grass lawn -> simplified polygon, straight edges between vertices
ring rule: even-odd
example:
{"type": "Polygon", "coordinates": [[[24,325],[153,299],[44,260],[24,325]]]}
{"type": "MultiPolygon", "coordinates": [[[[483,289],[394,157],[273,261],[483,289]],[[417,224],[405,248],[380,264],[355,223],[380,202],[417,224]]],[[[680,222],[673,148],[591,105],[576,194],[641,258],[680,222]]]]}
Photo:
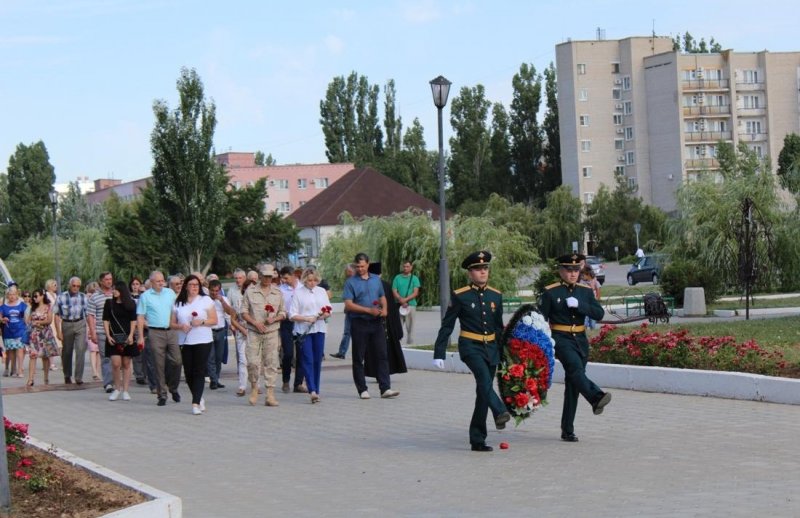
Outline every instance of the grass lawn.
{"type": "MultiPolygon", "coordinates": [[[[780,298],[760,298],[757,295],[751,302],[750,309],[794,307],[800,307],[800,297],[780,298]]],[[[717,309],[745,309],[745,304],[744,299],[733,301],[718,301],[706,307],[710,311],[717,309]]]]}

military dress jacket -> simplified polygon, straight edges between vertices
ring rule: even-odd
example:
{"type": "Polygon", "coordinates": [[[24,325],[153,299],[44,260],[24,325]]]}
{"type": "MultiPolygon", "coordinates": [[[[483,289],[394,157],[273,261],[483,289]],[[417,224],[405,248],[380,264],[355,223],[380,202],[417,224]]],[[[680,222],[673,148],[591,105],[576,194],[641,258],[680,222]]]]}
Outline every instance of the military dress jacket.
{"type": "Polygon", "coordinates": [[[601,304],[597,301],[591,288],[581,284],[569,285],[562,281],[548,285],[540,298],[539,304],[540,310],[545,319],[549,321],[552,330],[552,334],[557,346],[566,342],[577,342],[588,347],[584,329],[585,320],[587,316],[595,320],[601,320],[605,313],[601,304]],[[566,300],[569,296],[578,299],[578,308],[568,308],[566,300]],[[566,326],[573,331],[566,330],[566,326]]]}
{"type": "Polygon", "coordinates": [[[502,292],[488,285],[482,288],[471,284],[450,292],[450,301],[435,343],[434,354],[434,359],[444,359],[448,342],[458,318],[461,330],[458,341],[460,355],[463,357],[470,354],[482,354],[491,365],[499,365],[500,357],[498,344],[503,328],[503,309],[502,292]]]}

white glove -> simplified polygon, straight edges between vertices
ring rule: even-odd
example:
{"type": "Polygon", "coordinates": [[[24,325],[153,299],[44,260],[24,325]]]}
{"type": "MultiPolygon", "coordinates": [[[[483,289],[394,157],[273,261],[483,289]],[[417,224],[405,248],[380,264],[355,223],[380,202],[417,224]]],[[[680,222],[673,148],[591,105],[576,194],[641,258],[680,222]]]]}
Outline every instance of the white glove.
{"type": "Polygon", "coordinates": [[[434,367],[439,369],[442,370],[444,369],[444,360],[440,359],[434,359],[432,363],[434,367]]]}
{"type": "Polygon", "coordinates": [[[578,304],[578,300],[574,297],[570,297],[566,299],[567,306],[570,308],[577,308],[579,303],[578,304]]]}

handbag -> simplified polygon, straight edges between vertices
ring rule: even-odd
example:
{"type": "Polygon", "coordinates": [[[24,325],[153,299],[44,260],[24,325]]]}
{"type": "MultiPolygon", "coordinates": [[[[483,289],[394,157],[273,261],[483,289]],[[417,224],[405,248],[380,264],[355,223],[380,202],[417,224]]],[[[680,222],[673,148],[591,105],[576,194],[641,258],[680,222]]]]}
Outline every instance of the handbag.
{"type": "MultiPolygon", "coordinates": [[[[126,333],[122,332],[123,333],[112,332],[112,336],[115,343],[118,346],[124,347],[126,344],[128,336],[126,333]]],[[[110,311],[112,317],[120,329],[125,329],[120,323],[113,311],[110,311]]]]}

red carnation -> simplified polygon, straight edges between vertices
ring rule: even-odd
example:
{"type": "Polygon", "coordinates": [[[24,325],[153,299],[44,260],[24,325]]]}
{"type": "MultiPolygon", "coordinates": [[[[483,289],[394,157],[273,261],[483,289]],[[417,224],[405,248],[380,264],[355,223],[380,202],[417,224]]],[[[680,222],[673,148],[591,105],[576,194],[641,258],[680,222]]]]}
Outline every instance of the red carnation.
{"type": "Polygon", "coordinates": [[[509,375],[513,377],[520,378],[524,376],[524,366],[520,364],[515,364],[511,366],[510,366],[508,370],[509,375]]]}
{"type": "Polygon", "coordinates": [[[33,465],[33,463],[32,459],[26,457],[26,458],[21,459],[18,463],[17,467],[29,467],[33,465]]]}
{"type": "Polygon", "coordinates": [[[274,312],[275,311],[273,306],[270,304],[266,304],[264,307],[265,311],[268,313],[274,312]]]}
{"type": "Polygon", "coordinates": [[[191,317],[197,317],[198,315],[198,313],[194,311],[193,311],[191,315],[193,316],[191,317]]]}
{"type": "Polygon", "coordinates": [[[379,301],[377,300],[375,300],[371,303],[375,306],[378,306],[379,305],[379,301]]]}
{"type": "Polygon", "coordinates": [[[509,448],[509,444],[506,442],[501,442],[499,446],[500,448],[504,450],[509,448]]]}
{"type": "Polygon", "coordinates": [[[15,453],[16,451],[16,445],[12,444],[8,445],[7,444],[6,449],[7,453],[15,453]]]}
{"type": "Polygon", "coordinates": [[[528,404],[529,400],[529,396],[525,393],[518,393],[515,398],[515,405],[520,408],[524,407],[528,404]]]}
{"type": "Polygon", "coordinates": [[[17,470],[14,474],[14,476],[18,479],[29,480],[31,476],[24,471],[22,470],[17,470]]]}

